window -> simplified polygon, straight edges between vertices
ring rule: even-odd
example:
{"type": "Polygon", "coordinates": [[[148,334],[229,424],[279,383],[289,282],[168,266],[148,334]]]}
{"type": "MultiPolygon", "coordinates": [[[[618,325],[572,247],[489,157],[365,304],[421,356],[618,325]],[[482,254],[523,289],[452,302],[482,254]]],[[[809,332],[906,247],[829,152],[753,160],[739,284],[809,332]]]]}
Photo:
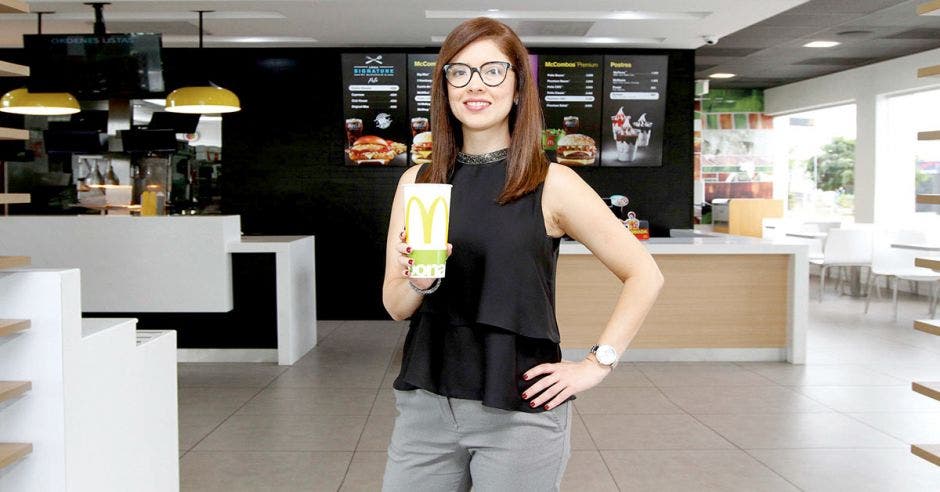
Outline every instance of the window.
{"type": "Polygon", "coordinates": [[[775,187],[786,191],[788,216],[805,220],[854,220],[854,185],[856,122],[856,104],[847,104],[828,108],[781,116],[774,119],[777,167],[789,171],[775,173],[775,187]]]}

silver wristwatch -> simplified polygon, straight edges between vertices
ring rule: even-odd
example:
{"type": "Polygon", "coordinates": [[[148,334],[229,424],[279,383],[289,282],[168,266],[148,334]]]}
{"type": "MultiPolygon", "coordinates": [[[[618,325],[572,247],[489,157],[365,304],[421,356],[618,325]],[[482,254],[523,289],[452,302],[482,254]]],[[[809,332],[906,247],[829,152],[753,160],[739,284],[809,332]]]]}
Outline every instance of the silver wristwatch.
{"type": "Polygon", "coordinates": [[[595,356],[599,364],[614,368],[619,364],[619,355],[614,347],[610,345],[595,345],[590,349],[590,353],[595,355],[595,356]]]}

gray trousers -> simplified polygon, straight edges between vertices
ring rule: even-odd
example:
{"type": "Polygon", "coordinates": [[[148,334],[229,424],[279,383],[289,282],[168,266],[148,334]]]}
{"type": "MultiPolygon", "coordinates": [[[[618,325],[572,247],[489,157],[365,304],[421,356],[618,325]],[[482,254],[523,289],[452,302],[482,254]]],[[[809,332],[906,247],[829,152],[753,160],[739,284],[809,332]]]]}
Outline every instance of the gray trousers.
{"type": "Polygon", "coordinates": [[[382,492],[441,492],[458,491],[493,492],[497,491],[530,492],[558,491],[563,473],[570,455],[571,408],[569,402],[543,413],[529,413],[484,407],[480,401],[444,397],[420,389],[411,391],[395,391],[398,414],[389,447],[382,492]]]}

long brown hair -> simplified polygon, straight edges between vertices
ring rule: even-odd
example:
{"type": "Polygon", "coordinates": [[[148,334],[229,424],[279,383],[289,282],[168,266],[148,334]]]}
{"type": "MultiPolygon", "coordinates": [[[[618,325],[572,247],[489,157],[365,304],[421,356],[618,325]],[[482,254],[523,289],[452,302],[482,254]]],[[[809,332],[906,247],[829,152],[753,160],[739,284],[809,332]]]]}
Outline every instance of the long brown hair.
{"type": "Polygon", "coordinates": [[[509,112],[509,124],[511,140],[507,165],[507,175],[504,189],[498,200],[500,204],[508,203],[534,190],[546,177],[549,164],[541,146],[541,137],[543,118],[537,88],[531,72],[528,52],[517,35],[505,24],[489,18],[480,17],[465,21],[451,31],[441,46],[434,74],[431,102],[431,127],[433,138],[432,163],[429,170],[417,178],[418,182],[446,183],[454,168],[457,151],[462,144],[461,124],[454,116],[449,107],[446,82],[442,67],[468,45],[482,39],[492,39],[509,59],[515,72],[518,101],[509,112]]]}

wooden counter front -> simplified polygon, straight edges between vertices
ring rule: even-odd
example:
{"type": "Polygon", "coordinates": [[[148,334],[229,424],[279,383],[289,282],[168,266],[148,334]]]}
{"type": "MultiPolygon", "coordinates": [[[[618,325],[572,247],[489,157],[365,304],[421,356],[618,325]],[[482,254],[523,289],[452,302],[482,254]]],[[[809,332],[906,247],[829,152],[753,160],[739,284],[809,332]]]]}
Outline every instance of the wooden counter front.
{"type": "MultiPolygon", "coordinates": [[[[665,284],[656,303],[630,347],[639,349],[690,348],[787,348],[789,272],[792,255],[780,254],[659,254],[653,254],[665,278],[665,284]]],[[[559,255],[557,274],[557,314],[563,349],[583,349],[593,346],[606,325],[622,288],[622,283],[593,255],[559,255]]]]}

